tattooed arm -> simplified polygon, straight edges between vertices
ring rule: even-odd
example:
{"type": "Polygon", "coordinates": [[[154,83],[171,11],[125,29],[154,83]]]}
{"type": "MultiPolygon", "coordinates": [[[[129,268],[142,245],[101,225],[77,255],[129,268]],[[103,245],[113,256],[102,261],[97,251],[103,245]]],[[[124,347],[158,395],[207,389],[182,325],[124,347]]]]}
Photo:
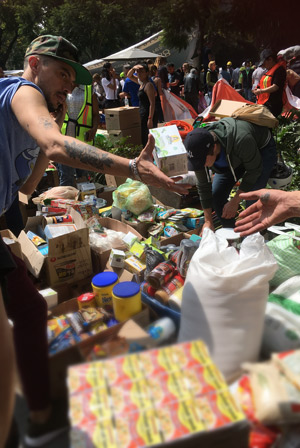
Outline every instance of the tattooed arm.
{"type": "Polygon", "coordinates": [[[267,189],[264,189],[253,192],[243,193],[240,196],[241,199],[250,200],[258,200],[254,204],[248,207],[247,209],[240,213],[238,221],[236,223],[235,231],[241,233],[241,236],[245,236],[262,230],[273,225],[280,223],[291,217],[300,217],[300,192],[298,191],[288,192],[279,190],[267,189]]]}
{"type": "MultiPolygon", "coordinates": [[[[133,177],[129,165],[129,160],[106,152],[71,137],[62,135],[49,113],[47,107],[44,97],[35,89],[29,86],[22,86],[16,93],[12,102],[12,108],[21,126],[36,140],[42,151],[48,159],[77,168],[81,168],[91,171],[98,171],[110,174],[122,176],[133,177]]],[[[141,153],[137,161],[137,165],[140,177],[147,184],[157,186],[177,192],[181,194],[187,194],[190,187],[188,184],[176,184],[177,178],[170,179],[159,170],[153,163],[152,156],[152,152],[154,148],[154,141],[153,137],[149,137],[147,145],[141,153]]]]}

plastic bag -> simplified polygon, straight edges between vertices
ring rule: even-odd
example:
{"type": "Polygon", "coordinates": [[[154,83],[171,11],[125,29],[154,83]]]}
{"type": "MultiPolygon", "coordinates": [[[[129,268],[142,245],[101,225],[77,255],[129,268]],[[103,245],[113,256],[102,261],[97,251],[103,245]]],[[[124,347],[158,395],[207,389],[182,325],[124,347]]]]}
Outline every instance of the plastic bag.
{"type": "Polygon", "coordinates": [[[152,197],[148,187],[141,182],[127,179],[125,183],[119,186],[113,193],[113,206],[114,206],[124,211],[128,210],[134,214],[134,215],[138,215],[148,209],[153,205],[152,197]]]}
{"type": "Polygon", "coordinates": [[[274,128],[278,125],[278,121],[265,105],[257,104],[245,104],[239,108],[234,111],[231,116],[234,118],[253,123],[257,125],[264,126],[270,128],[274,128]]]}
{"type": "Polygon", "coordinates": [[[297,248],[300,247],[300,241],[293,239],[293,236],[300,237],[300,232],[292,231],[283,235],[279,235],[267,243],[267,245],[272,252],[277,261],[279,268],[272,279],[271,278],[270,284],[273,288],[278,286],[293,276],[300,275],[300,250],[297,248]]]}
{"type": "Polygon", "coordinates": [[[285,423],[286,424],[299,423],[300,419],[300,390],[295,387],[279,370],[273,363],[266,363],[250,364],[246,363],[243,367],[250,372],[250,381],[253,394],[255,409],[255,415],[258,421],[264,424],[268,425],[285,423]]]}
{"type": "Polygon", "coordinates": [[[53,199],[59,199],[57,198],[66,199],[76,199],[78,195],[79,191],[79,190],[71,186],[58,186],[50,189],[41,194],[40,196],[43,200],[48,198],[53,199]]]}
{"type": "Polygon", "coordinates": [[[222,372],[227,380],[233,380],[241,373],[240,366],[244,361],[256,361],[259,354],[263,330],[264,316],[269,289],[269,281],[272,277],[277,267],[276,261],[264,242],[263,237],[259,234],[248,236],[241,244],[240,253],[233,247],[228,245],[227,240],[208,229],[204,229],[203,236],[199,248],[191,259],[183,291],[182,310],[179,338],[179,342],[197,339],[202,339],[208,346],[211,356],[222,372]]]}
{"type": "Polygon", "coordinates": [[[300,276],[294,276],[283,283],[269,295],[266,311],[263,337],[262,342],[262,353],[265,357],[269,357],[274,352],[280,352],[293,349],[300,347],[300,276]]]}

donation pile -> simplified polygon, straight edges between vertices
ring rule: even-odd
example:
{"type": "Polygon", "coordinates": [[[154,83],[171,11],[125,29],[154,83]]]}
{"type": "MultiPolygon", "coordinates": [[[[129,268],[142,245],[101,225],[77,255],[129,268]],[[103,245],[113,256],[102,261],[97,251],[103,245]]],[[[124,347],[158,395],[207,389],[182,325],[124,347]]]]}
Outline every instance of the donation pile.
{"type": "Polygon", "coordinates": [[[70,402],[70,416],[72,427],[71,436],[72,446],[87,447],[92,446],[99,448],[105,446],[112,448],[156,446],[172,446],[181,441],[189,446],[203,446],[207,447],[224,446],[242,448],[247,448],[249,427],[244,414],[236,404],[221,373],[211,360],[203,341],[194,341],[189,343],[173,345],[165,348],[155,349],[141,353],[118,357],[110,360],[83,364],[69,368],[68,379],[70,402]]]}

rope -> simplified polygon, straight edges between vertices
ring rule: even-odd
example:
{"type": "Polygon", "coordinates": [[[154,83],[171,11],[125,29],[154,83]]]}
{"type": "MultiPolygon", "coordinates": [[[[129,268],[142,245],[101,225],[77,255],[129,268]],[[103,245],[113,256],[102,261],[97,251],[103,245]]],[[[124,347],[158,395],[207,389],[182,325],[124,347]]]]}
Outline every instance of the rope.
{"type": "Polygon", "coordinates": [[[190,124],[184,121],[178,120],[173,120],[168,122],[167,121],[164,126],[176,125],[179,131],[179,133],[182,139],[184,140],[188,133],[192,131],[193,130],[193,126],[190,124]]]}

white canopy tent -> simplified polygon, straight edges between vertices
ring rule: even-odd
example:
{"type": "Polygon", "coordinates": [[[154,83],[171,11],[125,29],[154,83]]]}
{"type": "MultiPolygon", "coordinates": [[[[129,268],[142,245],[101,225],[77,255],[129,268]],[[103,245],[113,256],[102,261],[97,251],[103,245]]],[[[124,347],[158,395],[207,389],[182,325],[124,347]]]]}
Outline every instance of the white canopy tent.
{"type": "Polygon", "coordinates": [[[132,48],[130,49],[126,49],[111,55],[103,59],[106,61],[127,60],[145,59],[154,58],[155,58],[159,56],[159,54],[154,53],[137,48],[132,48]]]}

